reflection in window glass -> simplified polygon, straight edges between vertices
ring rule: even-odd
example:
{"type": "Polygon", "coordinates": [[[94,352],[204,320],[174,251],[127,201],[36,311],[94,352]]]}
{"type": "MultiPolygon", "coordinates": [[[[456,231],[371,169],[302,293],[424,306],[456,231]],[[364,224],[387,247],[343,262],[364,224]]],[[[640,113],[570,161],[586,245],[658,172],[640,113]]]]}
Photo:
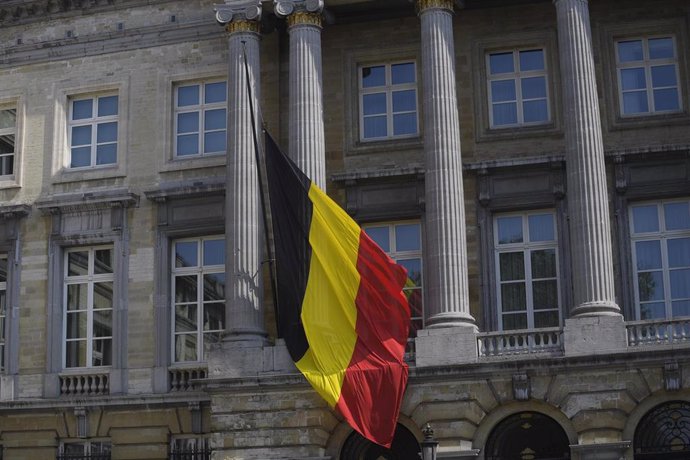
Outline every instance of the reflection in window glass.
{"type": "Polygon", "coordinates": [[[15,153],[17,112],[16,108],[4,108],[0,107],[0,177],[5,176],[10,176],[14,174],[15,153]]]}
{"type": "Polygon", "coordinates": [[[83,98],[70,100],[69,135],[69,145],[70,149],[69,168],[75,168],[92,167],[115,164],[117,160],[118,142],[118,111],[119,97],[114,95],[83,98]]]}
{"type": "Polygon", "coordinates": [[[174,154],[176,158],[190,157],[225,153],[227,142],[226,138],[227,128],[227,84],[224,80],[213,82],[202,82],[177,86],[175,93],[175,111],[174,115],[175,125],[175,131],[174,154]]]}

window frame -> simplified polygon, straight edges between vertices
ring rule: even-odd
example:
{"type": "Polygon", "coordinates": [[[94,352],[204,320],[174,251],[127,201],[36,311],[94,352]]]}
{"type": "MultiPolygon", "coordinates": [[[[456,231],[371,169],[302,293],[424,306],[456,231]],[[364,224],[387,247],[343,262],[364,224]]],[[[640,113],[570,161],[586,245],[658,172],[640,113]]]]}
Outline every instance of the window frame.
{"type": "Polygon", "coordinates": [[[20,114],[17,104],[8,104],[0,103],[0,111],[10,111],[14,110],[15,119],[13,128],[0,128],[0,136],[14,135],[14,139],[13,152],[11,153],[0,154],[0,162],[3,162],[4,158],[8,157],[12,157],[12,172],[8,174],[0,174],[0,181],[5,181],[12,180],[16,177],[18,153],[19,130],[20,114]]]}
{"type": "Polygon", "coordinates": [[[3,305],[0,301],[0,374],[5,372],[6,367],[6,355],[5,351],[7,346],[7,342],[8,314],[7,315],[8,307],[8,294],[9,264],[10,260],[7,253],[0,253],[0,261],[4,260],[6,269],[4,280],[0,280],[0,292],[4,301],[3,305]]]}
{"type": "Polygon", "coordinates": [[[213,77],[196,80],[177,81],[172,83],[172,160],[177,161],[222,156],[226,155],[228,148],[227,142],[228,128],[228,80],[221,77],[213,77]],[[198,113],[198,130],[195,132],[198,136],[197,146],[198,150],[198,154],[178,155],[178,148],[178,116],[180,113],[198,113]],[[208,132],[220,132],[225,131],[225,137],[226,141],[225,150],[204,153],[205,142],[205,134],[208,132]],[[199,103],[195,105],[178,107],[178,102],[179,88],[188,86],[199,86],[199,103]],[[225,109],[225,121],[223,129],[216,129],[207,131],[205,128],[205,115],[207,110],[217,110],[220,109],[225,109]],[[206,85],[224,82],[226,86],[225,96],[225,100],[221,102],[209,103],[205,103],[206,85]]]}
{"type": "MultiPolygon", "coordinates": [[[[356,78],[358,94],[358,140],[362,143],[369,143],[416,138],[421,135],[420,87],[419,67],[417,58],[397,59],[374,63],[359,63],[356,68],[357,74],[356,78]],[[394,118],[396,114],[393,110],[393,99],[392,94],[396,91],[408,91],[415,90],[415,108],[416,128],[414,133],[397,135],[394,134],[394,118]],[[386,94],[386,110],[385,114],[387,135],[385,136],[366,138],[364,134],[364,121],[366,117],[364,113],[364,97],[369,94],[382,94],[386,94]],[[400,64],[407,64],[411,62],[414,66],[415,81],[412,83],[392,84],[392,66],[400,64]],[[362,69],[367,68],[384,66],[385,85],[367,88],[363,88],[362,69]]],[[[408,111],[398,113],[413,113],[408,111]]]]}
{"type": "Polygon", "coordinates": [[[540,46],[523,46],[503,49],[487,50],[485,54],[485,67],[486,77],[485,81],[487,96],[487,109],[489,120],[489,129],[493,130],[550,125],[553,121],[552,97],[550,92],[549,67],[549,54],[545,45],[540,46]],[[517,122],[513,124],[506,124],[496,125],[494,121],[493,107],[495,104],[492,97],[492,81],[512,80],[515,84],[517,116],[517,122]],[[543,98],[537,98],[526,100],[522,96],[522,90],[521,79],[526,78],[535,78],[544,76],[545,96],[547,115],[546,121],[524,122],[524,103],[533,100],[540,100],[543,98]],[[544,60],[544,69],[536,71],[519,71],[519,57],[521,51],[530,51],[537,50],[542,51],[544,60]],[[490,59],[492,55],[511,53],[514,71],[492,75],[490,68],[490,59]]]}
{"type": "MultiPolygon", "coordinates": [[[[93,94],[76,94],[68,97],[67,124],[67,147],[68,155],[66,155],[65,166],[69,171],[76,171],[91,170],[116,167],[120,163],[121,147],[120,131],[121,127],[120,117],[121,109],[121,98],[118,91],[106,91],[93,94]],[[83,126],[91,126],[90,153],[90,160],[89,165],[72,167],[73,148],[72,143],[73,128],[83,126]],[[97,147],[104,144],[115,144],[115,161],[111,163],[97,164],[97,147]],[[113,96],[117,97],[117,114],[113,115],[98,116],[99,99],[113,96]],[[116,123],[116,130],[115,141],[105,142],[99,144],[97,137],[99,124],[116,123]],[[92,100],[92,116],[88,118],[73,120],[75,102],[85,101],[86,100],[92,100]]],[[[85,148],[86,144],[80,146],[85,148]]]]}
{"type": "MultiPolygon", "coordinates": [[[[614,39],[614,48],[617,96],[618,100],[618,109],[621,117],[626,119],[642,117],[681,113],[684,111],[682,90],[678,39],[676,34],[672,32],[665,34],[643,34],[635,36],[621,37],[614,39]],[[654,89],[651,71],[652,67],[672,64],[674,67],[676,82],[678,109],[670,110],[656,110],[654,98],[654,89]],[[622,70],[641,67],[644,71],[645,79],[645,86],[644,91],[646,95],[648,111],[644,112],[625,113],[623,94],[625,94],[622,83],[622,70]],[[649,39],[672,38],[674,58],[653,59],[649,58],[649,39]],[[643,60],[621,62],[619,52],[619,42],[642,41],[643,60]]],[[[642,90],[634,90],[638,92],[642,90]]]]}

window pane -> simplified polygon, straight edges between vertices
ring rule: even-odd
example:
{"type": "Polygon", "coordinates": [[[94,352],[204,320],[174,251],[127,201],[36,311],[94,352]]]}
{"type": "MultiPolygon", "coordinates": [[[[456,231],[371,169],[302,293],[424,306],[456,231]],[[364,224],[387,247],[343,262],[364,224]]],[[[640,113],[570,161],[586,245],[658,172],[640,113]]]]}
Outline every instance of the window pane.
{"type": "Polygon", "coordinates": [[[415,134],[417,131],[417,118],[415,113],[410,113],[406,114],[397,114],[393,116],[393,135],[402,135],[415,134]]]}
{"type": "Polygon", "coordinates": [[[642,40],[635,40],[633,41],[624,41],[618,43],[618,48],[619,62],[626,62],[642,60],[643,56],[642,40]]]}
{"type": "Polygon", "coordinates": [[[105,97],[98,97],[98,117],[117,115],[118,113],[118,96],[109,96],[105,97]]]}
{"type": "Polygon", "coordinates": [[[543,250],[535,250],[531,251],[531,263],[532,277],[536,279],[543,278],[554,278],[557,276],[556,261],[556,249],[545,249],[543,250]]]}
{"type": "Polygon", "coordinates": [[[217,82],[213,83],[209,83],[205,85],[205,103],[215,103],[222,102],[226,101],[227,95],[227,87],[226,82],[217,82]]]}
{"type": "Polygon", "coordinates": [[[501,217],[497,219],[498,235],[498,244],[504,244],[521,242],[523,241],[522,228],[522,216],[514,216],[512,217],[501,217]]]}
{"type": "Polygon", "coordinates": [[[175,307],[175,332],[196,331],[197,319],[197,307],[195,303],[194,305],[184,305],[175,307]]]}
{"type": "Polygon", "coordinates": [[[637,270],[661,269],[661,254],[660,241],[641,241],[635,243],[637,263],[637,270]]]}
{"type": "Polygon", "coordinates": [[[670,89],[653,90],[655,110],[658,111],[666,111],[677,110],[681,107],[679,105],[678,90],[675,88],[668,88],[670,89]]]}
{"type": "Polygon", "coordinates": [[[544,50],[527,50],[525,51],[520,51],[519,55],[520,63],[520,70],[523,71],[544,70],[545,67],[544,62],[544,50]]]}
{"type": "Polygon", "coordinates": [[[203,274],[203,300],[206,301],[225,300],[225,273],[215,273],[213,274],[203,274]]]}
{"type": "Polygon", "coordinates": [[[621,79],[622,89],[625,91],[639,89],[646,89],[646,80],[644,68],[633,68],[631,69],[621,69],[621,79]]]}
{"type": "Polygon", "coordinates": [[[73,168],[88,166],[90,166],[91,162],[91,147],[81,147],[79,148],[71,148],[71,158],[70,167],[73,168]]]}
{"type": "Polygon", "coordinates": [[[667,243],[668,247],[668,251],[669,267],[672,268],[686,267],[690,266],[690,238],[680,238],[676,239],[669,239],[667,243]]]}
{"type": "Polygon", "coordinates": [[[659,87],[672,86],[677,86],[676,74],[676,70],[675,65],[664,65],[662,66],[652,66],[651,68],[652,86],[655,88],[659,87]]]}
{"type": "Polygon", "coordinates": [[[180,156],[191,155],[195,155],[199,153],[198,148],[199,137],[198,134],[194,134],[190,135],[184,135],[178,136],[177,141],[177,155],[180,156]]]}
{"type": "Polygon", "coordinates": [[[664,205],[665,221],[667,230],[690,229],[690,203],[686,202],[679,203],[668,203],[664,205]]]}
{"type": "Polygon", "coordinates": [[[535,328],[540,328],[557,327],[559,324],[559,318],[558,311],[549,311],[545,312],[535,312],[534,317],[534,324],[535,328]]]}
{"type": "Polygon", "coordinates": [[[623,109],[625,114],[644,113],[649,112],[648,102],[647,95],[646,91],[636,91],[623,94],[623,109]]]}
{"type": "Polygon", "coordinates": [[[197,256],[198,253],[197,248],[197,242],[193,241],[188,241],[184,242],[175,242],[175,267],[193,267],[198,265],[197,256]]]}
{"type": "Polygon", "coordinates": [[[213,110],[209,110],[205,111],[205,115],[204,126],[205,130],[226,129],[226,109],[217,109],[213,110]]]}
{"type": "Polygon", "coordinates": [[[109,123],[101,123],[97,125],[97,142],[100,143],[113,142],[117,141],[117,122],[113,122],[109,123]]]}
{"type": "Polygon", "coordinates": [[[557,280],[550,280],[548,281],[537,281],[533,282],[533,302],[535,310],[554,309],[558,308],[557,280]]]}
{"type": "Polygon", "coordinates": [[[404,224],[402,225],[396,225],[395,229],[396,251],[412,251],[421,249],[421,228],[419,224],[404,224]]]}
{"type": "MultiPolygon", "coordinates": [[[[9,156],[0,157],[0,175],[9,175],[13,174],[13,169],[14,157],[11,155],[9,156]]],[[[0,140],[0,146],[2,143],[0,140]]]]}
{"type": "Polygon", "coordinates": [[[204,136],[204,153],[222,152],[226,152],[226,145],[227,137],[225,131],[218,131],[216,132],[206,133],[204,136]]]}
{"type": "Polygon", "coordinates": [[[93,304],[94,309],[113,309],[113,282],[100,282],[98,283],[94,283],[93,304]]]}
{"type": "Polygon", "coordinates": [[[674,52],[673,39],[669,37],[664,38],[656,38],[648,40],[649,51],[649,55],[651,59],[657,59],[674,58],[674,52]]]}
{"type": "Polygon", "coordinates": [[[194,105],[199,105],[199,85],[193,85],[191,86],[185,86],[179,87],[177,93],[178,97],[177,104],[178,107],[194,105]]]}
{"type": "Polygon", "coordinates": [[[489,58],[490,73],[493,74],[505,73],[509,73],[514,72],[514,66],[513,55],[512,51],[507,53],[501,53],[491,54],[489,58]]]}
{"type": "Polygon", "coordinates": [[[521,78],[522,97],[525,99],[546,98],[546,82],[545,77],[532,77],[528,78],[521,78]]]}
{"type": "Polygon", "coordinates": [[[182,113],[178,114],[177,121],[177,133],[184,133],[199,132],[199,112],[190,112],[188,113],[182,113]]]}
{"type": "Polygon", "coordinates": [[[501,285],[501,299],[502,311],[506,312],[511,311],[521,311],[526,310],[526,304],[525,283],[508,283],[501,285]]]}
{"type": "Polygon", "coordinates": [[[385,66],[376,66],[374,67],[366,67],[362,68],[362,87],[366,88],[370,87],[383,86],[385,85],[385,66]]]}
{"type": "Polygon", "coordinates": [[[501,80],[497,81],[491,81],[492,98],[492,102],[499,102],[512,101],[516,100],[515,80],[501,80]]]}
{"type": "Polygon", "coordinates": [[[392,84],[396,84],[413,83],[416,81],[415,71],[415,67],[414,63],[403,63],[399,64],[393,64],[391,67],[392,84]]]}
{"type": "Polygon", "coordinates": [[[656,302],[654,303],[646,303],[640,305],[640,320],[662,319],[666,318],[665,304],[662,302],[656,302]]]}
{"type": "Polygon", "coordinates": [[[416,90],[406,90],[404,91],[394,91],[392,94],[393,112],[411,111],[416,111],[416,90]]]}
{"type": "Polygon", "coordinates": [[[662,272],[660,271],[656,271],[654,272],[638,273],[639,297],[641,302],[664,300],[664,292],[662,272]]]}
{"type": "Polygon", "coordinates": [[[225,239],[216,239],[214,240],[205,240],[203,243],[203,265],[207,266],[216,265],[224,265],[225,261],[225,239]]]}
{"type": "Polygon", "coordinates": [[[415,286],[422,287],[422,280],[421,259],[417,258],[412,259],[401,259],[396,262],[406,268],[408,274],[408,278],[413,281],[415,286]]]}
{"type": "Polygon", "coordinates": [[[215,330],[223,330],[224,316],[225,312],[224,303],[220,303],[216,304],[209,304],[204,306],[203,331],[215,330]]]}
{"type": "Polygon", "coordinates": [[[68,312],[66,316],[66,339],[81,338],[87,338],[87,312],[68,312]]]}
{"type": "Polygon", "coordinates": [[[67,311],[80,310],[84,310],[88,307],[87,303],[88,289],[88,284],[68,284],[67,287],[67,311]]]}
{"type": "Polygon", "coordinates": [[[679,317],[690,316],[690,300],[686,300],[682,301],[676,301],[672,302],[672,314],[674,318],[679,317]]]}
{"type": "Polygon", "coordinates": [[[376,93],[374,94],[367,94],[363,96],[363,111],[364,115],[386,114],[386,93],[376,93]]]}
{"type": "Polygon", "coordinates": [[[524,102],[523,106],[524,118],[524,122],[527,123],[541,122],[548,121],[548,115],[547,100],[537,100],[535,101],[530,101],[524,102]]]}
{"type": "Polygon", "coordinates": [[[14,153],[15,147],[15,135],[10,134],[8,135],[0,135],[0,154],[10,153],[14,153]]]}
{"type": "Polygon", "coordinates": [[[417,288],[413,289],[404,290],[404,292],[408,297],[408,303],[410,307],[411,315],[412,318],[419,318],[423,317],[423,299],[422,290],[417,288]]]}
{"type": "Polygon", "coordinates": [[[503,315],[503,330],[508,330],[527,329],[527,318],[526,314],[512,314],[508,315],[503,315]]]}
{"type": "Polygon", "coordinates": [[[95,258],[94,265],[94,273],[98,274],[107,273],[113,273],[113,251],[112,247],[107,249],[98,249],[94,251],[95,258]]]}
{"type": "Polygon", "coordinates": [[[683,299],[690,298],[690,269],[686,269],[682,270],[670,270],[671,296],[672,299],[683,299]]]}
{"type": "Polygon", "coordinates": [[[529,241],[533,242],[544,241],[555,241],[554,232],[554,223],[552,214],[540,214],[538,215],[532,215],[528,216],[529,236],[529,241]]]}
{"type": "Polygon", "coordinates": [[[91,143],[91,133],[92,125],[87,125],[85,126],[72,127],[71,146],[90,145],[91,143]]]}
{"type": "Polygon", "coordinates": [[[390,252],[389,235],[389,227],[368,227],[364,229],[368,236],[382,249],[386,252],[390,252]]]}
{"type": "Polygon", "coordinates": [[[4,258],[0,258],[0,282],[6,282],[7,280],[7,259],[3,257],[4,258]]]}
{"type": "Polygon", "coordinates": [[[513,252],[511,253],[503,253],[499,254],[499,272],[501,281],[521,280],[525,279],[524,262],[524,252],[513,252]]]}
{"type": "Polygon", "coordinates": [[[96,310],[93,314],[94,321],[93,328],[93,333],[94,337],[112,337],[112,310],[96,310]]]}
{"type": "Polygon", "coordinates": [[[116,163],[117,151],[117,144],[106,144],[97,146],[96,159],[96,165],[112,164],[116,163]]]}
{"type": "Polygon", "coordinates": [[[111,365],[112,343],[112,339],[100,339],[93,341],[92,360],[92,366],[107,366],[111,365]]]}
{"type": "Polygon", "coordinates": [[[70,368],[73,367],[86,367],[86,341],[80,341],[70,341],[66,343],[66,367],[70,368]]]}
{"type": "Polygon", "coordinates": [[[658,210],[656,205],[647,205],[645,206],[636,206],[632,208],[634,233],[655,232],[659,230],[658,210]]]}
{"type": "Polygon", "coordinates": [[[197,345],[197,338],[196,334],[185,334],[175,336],[175,361],[193,361],[197,359],[197,353],[196,349],[197,345]]]}
{"type": "Polygon", "coordinates": [[[73,101],[72,106],[72,120],[77,120],[82,119],[91,118],[93,113],[93,99],[86,99],[84,100],[73,101]]]}
{"type": "Polygon", "coordinates": [[[516,103],[504,103],[500,104],[493,104],[493,121],[496,126],[516,124],[517,122],[517,107],[516,103]]]}
{"type": "Polygon", "coordinates": [[[68,253],[68,276],[75,276],[84,275],[88,273],[88,251],[72,251],[68,253]]]}
{"type": "Polygon", "coordinates": [[[175,303],[181,303],[196,302],[197,298],[197,276],[175,276],[175,303]]]}
{"type": "Polygon", "coordinates": [[[386,137],[387,135],[386,116],[378,116],[374,117],[368,117],[364,119],[364,138],[369,138],[386,137]]]}
{"type": "Polygon", "coordinates": [[[14,128],[16,125],[16,109],[5,109],[0,111],[0,129],[5,129],[14,128]]]}

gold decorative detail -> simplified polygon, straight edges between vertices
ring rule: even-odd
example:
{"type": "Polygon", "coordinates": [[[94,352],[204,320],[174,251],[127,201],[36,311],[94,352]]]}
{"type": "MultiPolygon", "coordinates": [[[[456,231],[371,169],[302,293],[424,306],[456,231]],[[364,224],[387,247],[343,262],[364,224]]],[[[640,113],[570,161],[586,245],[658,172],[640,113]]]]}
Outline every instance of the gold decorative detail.
{"type": "Polygon", "coordinates": [[[453,11],[453,0],[416,0],[416,8],[418,13],[422,12],[427,9],[433,8],[442,9],[453,11]]]}
{"type": "Polygon", "coordinates": [[[259,22],[250,20],[243,19],[239,19],[228,22],[225,27],[227,33],[232,34],[232,33],[247,32],[259,33],[260,28],[259,26],[259,22]]]}
{"type": "Polygon", "coordinates": [[[287,20],[289,28],[295,25],[310,25],[322,28],[322,18],[320,13],[314,12],[301,11],[297,11],[288,16],[287,20]]]}

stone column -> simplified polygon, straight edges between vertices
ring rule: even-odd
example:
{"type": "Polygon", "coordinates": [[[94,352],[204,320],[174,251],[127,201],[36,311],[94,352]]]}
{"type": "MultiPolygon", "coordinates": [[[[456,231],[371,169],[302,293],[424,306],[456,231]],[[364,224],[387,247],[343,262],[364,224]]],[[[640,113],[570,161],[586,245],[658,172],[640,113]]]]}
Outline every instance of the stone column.
{"type": "Polygon", "coordinates": [[[424,143],[426,167],[425,179],[426,229],[425,264],[426,326],[431,328],[454,326],[474,326],[474,320],[469,311],[467,255],[458,105],[456,91],[455,56],[453,36],[453,0],[416,0],[421,22],[421,36],[424,121],[424,143]]]}
{"type": "Polygon", "coordinates": [[[291,157],[305,174],[319,187],[325,191],[326,186],[322,83],[321,30],[323,0],[274,0],[275,11],[277,15],[287,17],[290,41],[289,60],[289,139],[288,150],[291,157]]]}
{"type": "MultiPolygon", "coordinates": [[[[216,18],[220,24],[224,24],[228,35],[228,106],[227,129],[228,137],[226,195],[226,330],[225,341],[249,344],[264,343],[266,334],[264,324],[262,301],[262,271],[261,258],[263,246],[263,234],[254,140],[244,58],[245,50],[253,99],[254,112],[258,113],[260,94],[259,22],[261,13],[261,4],[259,0],[227,0],[225,4],[215,6],[216,18]]],[[[257,130],[262,122],[256,118],[257,130]]]]}
{"type": "Polygon", "coordinates": [[[570,236],[574,298],[573,316],[620,315],[620,310],[615,300],[613,273],[612,250],[603,145],[592,45],[588,5],[588,0],[553,0],[557,10],[558,37],[564,106],[564,116],[566,151],[567,193],[569,204],[570,236]]]}

